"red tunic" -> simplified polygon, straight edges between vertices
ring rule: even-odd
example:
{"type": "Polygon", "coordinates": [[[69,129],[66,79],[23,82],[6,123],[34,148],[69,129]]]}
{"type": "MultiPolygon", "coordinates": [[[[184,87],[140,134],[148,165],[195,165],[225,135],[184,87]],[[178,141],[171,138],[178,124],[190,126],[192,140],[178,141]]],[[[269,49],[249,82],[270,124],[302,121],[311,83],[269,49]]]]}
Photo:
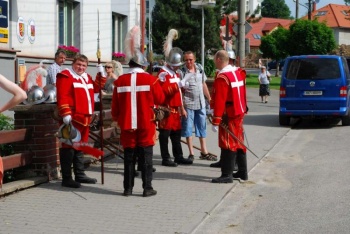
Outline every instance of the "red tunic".
{"type": "MultiPolygon", "coordinates": [[[[242,142],[244,142],[243,127],[243,122],[244,114],[246,111],[246,98],[245,77],[245,73],[242,69],[228,65],[223,69],[217,73],[214,82],[211,104],[211,108],[214,110],[213,123],[215,125],[219,125],[224,114],[228,116],[228,129],[242,142]]],[[[225,149],[230,149],[231,151],[235,151],[239,148],[245,151],[245,147],[232,137],[225,129],[220,126],[219,131],[219,147],[225,149]]]]}
{"type": "Polygon", "coordinates": [[[154,105],[159,105],[164,103],[165,97],[158,79],[145,72],[140,68],[133,68],[131,72],[120,76],[114,83],[114,86],[111,109],[112,107],[112,117],[114,121],[117,121],[121,129],[121,142],[124,148],[130,147],[134,148],[136,146],[149,146],[155,144],[155,138],[156,128],[154,110],[153,112],[154,105]]]}
{"type": "Polygon", "coordinates": [[[158,78],[164,82],[160,82],[163,90],[166,97],[165,101],[165,105],[171,109],[170,117],[164,119],[159,122],[159,128],[169,130],[181,130],[181,115],[178,108],[182,106],[182,95],[181,90],[178,85],[178,83],[180,80],[180,75],[172,70],[166,66],[163,66],[161,70],[160,70],[158,74],[158,78]]]}
{"type": "Polygon", "coordinates": [[[97,73],[94,83],[94,88],[95,86],[94,91],[95,93],[99,93],[99,88],[101,87],[103,89],[106,83],[107,79],[106,77],[101,76],[101,73],[97,73]]]}
{"type": "Polygon", "coordinates": [[[57,104],[59,115],[63,117],[67,115],[71,115],[73,124],[80,132],[82,136],[81,142],[87,142],[89,135],[89,125],[91,121],[91,117],[94,111],[94,83],[90,75],[86,73],[84,73],[80,76],[70,69],[66,69],[61,72],[57,74],[56,86],[57,90],[57,104]]]}

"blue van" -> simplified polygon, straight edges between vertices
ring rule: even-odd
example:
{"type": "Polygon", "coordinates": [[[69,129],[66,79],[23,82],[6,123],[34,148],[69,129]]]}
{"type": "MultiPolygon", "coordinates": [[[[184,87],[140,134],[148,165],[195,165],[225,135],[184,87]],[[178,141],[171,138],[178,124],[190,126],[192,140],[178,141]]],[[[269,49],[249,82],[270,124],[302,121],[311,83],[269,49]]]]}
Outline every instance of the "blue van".
{"type": "Polygon", "coordinates": [[[350,76],[349,72],[350,60],[344,57],[335,55],[303,55],[301,56],[293,56],[286,59],[281,79],[280,92],[279,121],[280,125],[289,125],[291,117],[304,118],[341,118],[343,127],[350,125],[350,91],[350,76]]]}

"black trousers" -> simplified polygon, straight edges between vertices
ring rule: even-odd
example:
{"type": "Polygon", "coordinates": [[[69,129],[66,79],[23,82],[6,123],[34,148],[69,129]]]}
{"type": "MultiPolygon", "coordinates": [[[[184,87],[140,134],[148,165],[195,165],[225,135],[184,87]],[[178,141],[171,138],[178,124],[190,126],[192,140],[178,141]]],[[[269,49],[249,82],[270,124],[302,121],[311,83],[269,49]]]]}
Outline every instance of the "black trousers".
{"type": "Polygon", "coordinates": [[[183,157],[183,153],[181,143],[181,130],[175,130],[177,131],[171,130],[159,129],[159,139],[161,154],[162,159],[165,160],[169,160],[170,156],[168,148],[169,136],[172,144],[172,152],[174,157],[177,158],[181,158],[183,157]]]}

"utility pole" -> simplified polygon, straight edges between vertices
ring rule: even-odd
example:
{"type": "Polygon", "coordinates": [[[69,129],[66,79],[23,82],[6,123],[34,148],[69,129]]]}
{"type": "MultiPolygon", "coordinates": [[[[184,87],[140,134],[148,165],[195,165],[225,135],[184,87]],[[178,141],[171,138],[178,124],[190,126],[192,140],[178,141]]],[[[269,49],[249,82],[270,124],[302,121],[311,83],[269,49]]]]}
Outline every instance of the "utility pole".
{"type": "Polygon", "coordinates": [[[296,9],[295,7],[296,11],[295,14],[295,19],[298,19],[299,17],[299,0],[296,0],[296,9]]]}
{"type": "Polygon", "coordinates": [[[245,21],[246,21],[245,17],[246,11],[245,12],[246,6],[245,0],[239,0],[239,7],[238,16],[239,20],[238,25],[238,48],[239,62],[239,66],[243,68],[245,67],[245,21]]]}

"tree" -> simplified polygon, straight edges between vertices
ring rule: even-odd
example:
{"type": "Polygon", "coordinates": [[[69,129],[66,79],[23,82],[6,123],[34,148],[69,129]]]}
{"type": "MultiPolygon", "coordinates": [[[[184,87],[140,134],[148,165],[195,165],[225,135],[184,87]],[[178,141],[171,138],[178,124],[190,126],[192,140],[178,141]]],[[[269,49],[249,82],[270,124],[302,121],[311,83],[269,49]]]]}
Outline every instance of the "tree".
{"type": "Polygon", "coordinates": [[[297,20],[290,26],[289,31],[288,44],[285,45],[285,51],[287,51],[289,55],[314,54],[327,54],[336,48],[336,44],[333,32],[325,23],[321,23],[316,20],[297,20]]]}
{"type": "Polygon", "coordinates": [[[286,4],[284,0],[264,0],[261,7],[262,9],[261,13],[263,17],[279,18],[284,19],[288,19],[292,18],[291,16],[291,12],[286,4]]]}
{"type": "MultiPolygon", "coordinates": [[[[289,36],[288,30],[282,27],[279,27],[279,28],[275,30],[271,33],[269,35],[261,37],[261,42],[260,49],[263,53],[263,57],[266,58],[271,58],[275,59],[277,64],[276,65],[277,68],[279,67],[279,65],[278,61],[288,56],[288,52],[286,50],[286,46],[288,42],[288,34],[289,36]]],[[[280,75],[279,74],[279,69],[278,69],[276,69],[276,76],[280,75]]]]}
{"type": "MultiPolygon", "coordinates": [[[[155,6],[152,12],[152,31],[153,49],[156,53],[163,54],[163,43],[170,29],[177,29],[179,33],[179,38],[173,42],[173,46],[181,48],[184,51],[191,50],[195,52],[197,57],[200,58],[201,46],[201,41],[202,11],[200,10],[191,8],[191,1],[187,0],[170,0],[166,1],[160,0],[156,0],[155,6]]],[[[215,8],[205,8],[205,25],[204,29],[205,35],[205,46],[206,50],[213,48],[220,48],[221,46],[219,31],[219,24],[221,17],[220,10],[223,0],[217,0],[215,8]]]]}
{"type": "Polygon", "coordinates": [[[350,4],[350,0],[344,0],[345,3],[348,7],[350,4]]]}

